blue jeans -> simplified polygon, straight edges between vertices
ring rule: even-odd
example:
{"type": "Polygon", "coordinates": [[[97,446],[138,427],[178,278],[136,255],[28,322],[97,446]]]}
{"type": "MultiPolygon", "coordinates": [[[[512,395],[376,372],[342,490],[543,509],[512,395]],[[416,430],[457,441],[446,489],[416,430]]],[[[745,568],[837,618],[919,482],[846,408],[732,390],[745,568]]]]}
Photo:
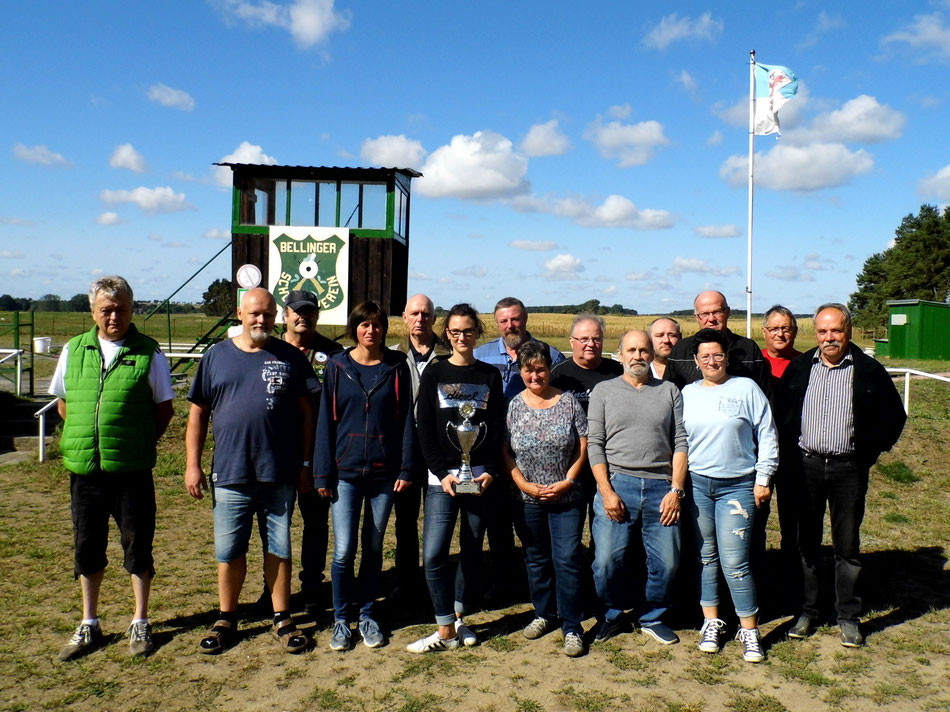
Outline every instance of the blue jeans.
{"type": "Polygon", "coordinates": [[[585,556],[582,544],[582,535],[588,504],[582,500],[569,504],[522,502],[514,504],[514,525],[524,549],[527,573],[535,615],[550,621],[560,617],[564,634],[572,632],[582,635],[583,601],[585,566],[585,556]]]}
{"type": "Polygon", "coordinates": [[[693,489],[692,514],[696,524],[696,538],[701,563],[700,604],[706,607],[714,607],[719,605],[718,578],[720,564],[731,594],[737,615],[741,617],[754,616],[758,611],[755,586],[750,565],[750,555],[756,512],[754,493],[754,474],[731,478],[712,478],[690,473],[693,489]]]}
{"type": "Polygon", "coordinates": [[[625,575],[625,557],[627,549],[639,527],[646,556],[647,575],[639,621],[642,626],[660,622],[669,608],[673,580],[679,563],[680,551],[680,525],[665,526],[660,523],[660,502],[670,490],[670,481],[614,473],[610,475],[611,486],[627,507],[627,518],[622,522],[615,522],[606,516],[600,491],[595,495],[592,534],[595,544],[595,555],[593,573],[597,594],[603,608],[602,616],[609,621],[616,620],[625,608],[629,607],[631,587],[625,575]]]}
{"type": "Polygon", "coordinates": [[[265,552],[281,559],[292,559],[290,530],[296,492],[293,485],[273,483],[251,483],[224,486],[212,484],[215,555],[218,562],[226,563],[243,558],[247,552],[255,514],[263,522],[262,531],[266,533],[265,552]]]}
{"type": "Polygon", "coordinates": [[[337,487],[337,493],[331,504],[331,510],[335,543],[331,568],[335,620],[351,621],[351,606],[355,603],[359,608],[359,618],[372,617],[373,605],[377,596],[382,564],[383,541],[394,498],[393,482],[385,480],[361,481],[349,481],[339,480],[337,487]],[[358,580],[354,575],[354,564],[357,548],[361,512],[364,508],[362,531],[362,549],[358,580]]]}
{"type": "Polygon", "coordinates": [[[426,578],[438,625],[450,625],[456,620],[455,612],[464,613],[472,608],[477,601],[481,584],[481,571],[482,549],[486,529],[498,496],[493,484],[480,495],[448,495],[441,487],[429,484],[426,489],[423,530],[423,558],[426,578]],[[460,549],[459,564],[454,573],[448,559],[457,517],[461,513],[459,543],[460,549]]]}

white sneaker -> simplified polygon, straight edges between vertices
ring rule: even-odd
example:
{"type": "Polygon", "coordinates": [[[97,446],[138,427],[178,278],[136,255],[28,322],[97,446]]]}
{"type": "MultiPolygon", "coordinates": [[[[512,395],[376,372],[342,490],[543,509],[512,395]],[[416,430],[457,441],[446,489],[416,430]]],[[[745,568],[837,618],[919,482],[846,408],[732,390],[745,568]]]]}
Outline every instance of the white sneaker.
{"type": "Polygon", "coordinates": [[[744,644],[744,660],[748,662],[757,663],[765,660],[765,655],[762,649],[760,635],[757,628],[750,629],[740,628],[739,629],[735,638],[744,644]]]}
{"type": "Polygon", "coordinates": [[[459,640],[464,646],[469,647],[476,645],[477,641],[477,638],[473,631],[466,625],[463,619],[460,618],[456,620],[454,625],[457,636],[459,640]]]}
{"type": "Polygon", "coordinates": [[[408,645],[407,650],[412,653],[421,654],[431,652],[438,652],[448,650],[453,650],[459,647],[459,641],[457,637],[447,639],[443,639],[437,631],[430,635],[418,640],[408,645]]]}
{"type": "Polygon", "coordinates": [[[539,638],[547,632],[550,626],[550,622],[546,619],[541,617],[537,617],[523,629],[524,637],[530,640],[534,640],[539,638]]]}
{"type": "Polygon", "coordinates": [[[718,618],[705,620],[700,630],[700,641],[698,646],[701,651],[707,653],[718,653],[722,646],[722,638],[724,631],[725,625],[724,621],[718,618]]]}
{"type": "Polygon", "coordinates": [[[584,654],[585,650],[583,640],[580,635],[574,632],[570,632],[564,635],[564,643],[563,648],[564,654],[570,657],[578,657],[584,654]]]}

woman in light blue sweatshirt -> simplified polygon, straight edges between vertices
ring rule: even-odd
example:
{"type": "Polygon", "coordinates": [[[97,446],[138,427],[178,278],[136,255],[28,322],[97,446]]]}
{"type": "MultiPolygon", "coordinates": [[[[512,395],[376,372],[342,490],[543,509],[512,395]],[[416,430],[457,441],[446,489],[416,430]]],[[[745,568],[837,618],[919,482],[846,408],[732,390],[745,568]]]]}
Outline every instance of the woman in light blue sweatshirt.
{"type": "Polygon", "coordinates": [[[778,464],[778,447],[776,430],[768,401],[756,383],[748,378],[728,376],[728,345],[720,331],[704,328],[693,337],[694,356],[704,378],[683,388],[684,422],[688,438],[690,475],[693,491],[692,511],[701,561],[701,604],[705,620],[700,632],[699,649],[713,654],[721,649],[725,623],[719,618],[718,574],[721,564],[741,626],[736,637],[744,645],[744,659],[750,663],[765,660],[757,625],[758,610],[755,587],[750,567],[750,555],[753,524],[758,508],[771,498],[770,480],[778,464]]]}

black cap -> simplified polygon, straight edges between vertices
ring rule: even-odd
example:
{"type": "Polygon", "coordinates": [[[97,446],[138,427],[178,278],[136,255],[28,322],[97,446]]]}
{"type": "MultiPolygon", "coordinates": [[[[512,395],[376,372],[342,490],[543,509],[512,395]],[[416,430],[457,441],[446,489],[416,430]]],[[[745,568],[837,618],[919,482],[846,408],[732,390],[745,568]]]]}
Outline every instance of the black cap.
{"type": "Polygon", "coordinates": [[[284,305],[298,312],[301,308],[308,307],[319,309],[319,301],[316,295],[312,292],[304,290],[294,290],[289,293],[285,301],[284,305]]]}

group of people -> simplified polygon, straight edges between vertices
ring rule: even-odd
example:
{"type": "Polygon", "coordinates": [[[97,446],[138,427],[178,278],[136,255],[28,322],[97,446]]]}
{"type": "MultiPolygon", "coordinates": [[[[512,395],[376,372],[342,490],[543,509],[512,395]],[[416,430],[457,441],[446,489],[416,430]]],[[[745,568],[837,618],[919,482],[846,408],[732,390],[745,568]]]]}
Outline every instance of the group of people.
{"type": "MultiPolygon", "coordinates": [[[[331,522],[334,540],[330,572],[334,621],[328,645],[343,652],[358,638],[373,649],[387,640],[377,618],[386,525],[395,509],[397,588],[393,595],[412,595],[419,575],[419,510],[423,506],[422,565],[437,630],[408,645],[410,653],[428,653],[476,644],[478,638],[464,617],[479,606],[489,580],[502,587],[517,566],[514,532],[521,542],[534,616],[523,634],[533,641],[560,624],[566,656],[585,654],[583,619],[596,608],[595,643],[625,631],[627,610],[643,632],[665,646],[680,640],[666,621],[681,558],[694,558],[702,623],[698,649],[716,654],[726,641],[718,578],[724,577],[739,624],[736,634],[747,662],[763,661],[755,580],[772,493],[777,492],[783,561],[801,613],[788,630],[789,637],[807,638],[820,622],[818,564],[826,506],[830,507],[837,617],[843,646],[860,647],[859,538],[870,466],[896,443],[905,421],[903,404],[884,368],[852,343],[850,313],[842,304],[824,304],[815,311],[816,348],[802,354],[795,349],[796,317],[781,305],[767,311],[763,325],[764,349],[728,329],[729,307],[720,292],[702,292],[693,303],[699,332],[683,339],[677,321],[664,317],[622,335],[615,358],[604,358],[604,321],[594,314],[578,314],[570,328],[570,359],[529,334],[525,305],[515,297],[500,300],[493,311],[498,338],[478,346],[486,327],[470,304],[453,305],[436,330],[434,305],[424,294],[410,297],[403,314],[408,336],[395,349],[385,346],[389,317],[378,302],[361,302],[349,315],[346,332],[354,346],[344,349],[315,331],[320,307],[314,294],[298,290],[287,295],[282,338],[272,336],[278,311],[273,296],[260,287],[244,293],[238,311],[242,332],[205,352],[189,392],[185,487],[195,499],[212,494],[219,597],[217,619],[198,645],[202,653],[221,653],[237,641],[237,610],[255,517],[264,550],[263,573],[274,617],[273,636],[289,654],[305,650],[310,642],[291,616],[291,518],[297,503],[303,519],[300,580],[306,611],[318,611],[331,522]],[[201,465],[209,425],[213,425],[214,453],[209,478],[201,465]],[[482,575],[483,544],[487,535],[495,570],[482,575]],[[642,585],[630,586],[634,560],[643,562],[642,585]],[[458,522],[458,563],[449,556],[458,522]],[[588,521],[591,537],[585,550],[582,536],[588,521]]],[[[132,326],[132,289],[120,276],[94,281],[89,295],[95,326],[64,347],[51,388],[65,422],[61,450],[70,476],[76,575],[81,581],[84,618],[59,657],[65,660],[87,653],[103,642],[96,612],[110,516],[117,522],[136,599],[129,631],[131,655],[148,655],[154,648],[147,612],[156,506],[151,476],[157,442],[172,416],[168,363],[157,344],[132,326]]]]}

